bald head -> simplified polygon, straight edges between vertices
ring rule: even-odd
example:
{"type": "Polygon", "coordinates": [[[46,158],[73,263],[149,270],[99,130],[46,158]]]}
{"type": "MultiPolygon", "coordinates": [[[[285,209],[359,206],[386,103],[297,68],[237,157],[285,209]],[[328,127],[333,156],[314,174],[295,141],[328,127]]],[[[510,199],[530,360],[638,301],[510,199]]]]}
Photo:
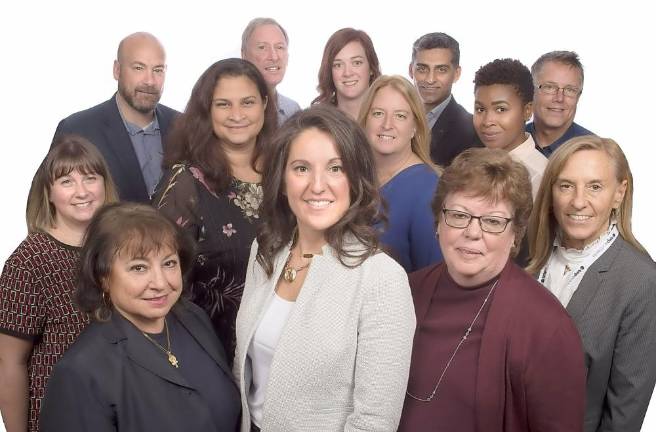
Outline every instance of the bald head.
{"type": "Polygon", "coordinates": [[[165,54],[164,48],[158,39],[150,33],[138,32],[125,37],[120,43],[117,52],[117,58],[114,62],[113,73],[115,78],[118,82],[118,88],[119,106],[124,117],[130,119],[131,114],[144,115],[148,118],[152,116],[161,96],[166,71],[165,54]]]}
{"type": "Polygon", "coordinates": [[[129,54],[132,50],[146,47],[154,51],[158,51],[162,58],[165,60],[165,51],[163,46],[159,40],[153,35],[147,32],[136,32],[125,37],[119,44],[117,52],[117,59],[120,63],[124,59],[126,54],[129,54]]]}

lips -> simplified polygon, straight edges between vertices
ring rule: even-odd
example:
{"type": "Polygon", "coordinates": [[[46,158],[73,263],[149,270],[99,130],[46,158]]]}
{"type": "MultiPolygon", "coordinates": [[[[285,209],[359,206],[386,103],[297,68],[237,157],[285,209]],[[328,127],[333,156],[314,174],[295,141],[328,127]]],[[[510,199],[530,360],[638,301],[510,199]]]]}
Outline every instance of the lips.
{"type": "Polygon", "coordinates": [[[396,137],[391,135],[383,134],[378,134],[377,137],[379,140],[384,141],[390,141],[395,139],[396,137]]]}
{"type": "Polygon", "coordinates": [[[165,295],[149,298],[142,299],[144,300],[154,307],[161,307],[166,305],[167,303],[168,298],[168,294],[165,295]]]}
{"type": "Polygon", "coordinates": [[[359,81],[357,80],[351,80],[347,81],[342,81],[342,85],[346,87],[352,87],[357,85],[359,81]]]}
{"type": "Polygon", "coordinates": [[[482,252],[476,249],[473,249],[465,247],[457,247],[456,250],[460,255],[461,256],[466,259],[474,259],[483,256],[482,252]]]}
{"type": "Polygon", "coordinates": [[[305,200],[305,201],[311,208],[319,210],[327,208],[334,201],[330,200],[305,200]]]}
{"type": "Polygon", "coordinates": [[[587,221],[593,217],[589,215],[568,214],[567,213],[567,217],[573,221],[578,222],[583,222],[587,221]]]}

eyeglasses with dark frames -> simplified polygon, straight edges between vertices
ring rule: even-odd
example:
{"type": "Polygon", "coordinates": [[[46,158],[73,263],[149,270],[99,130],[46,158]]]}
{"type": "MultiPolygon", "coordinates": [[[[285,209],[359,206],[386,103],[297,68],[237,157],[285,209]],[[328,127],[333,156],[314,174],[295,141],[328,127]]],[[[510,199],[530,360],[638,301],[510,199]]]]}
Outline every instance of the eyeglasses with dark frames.
{"type": "Polygon", "coordinates": [[[460,229],[468,228],[473,219],[478,219],[481,230],[488,233],[499,234],[504,232],[507,226],[513,219],[499,216],[485,215],[479,216],[475,216],[463,211],[448,209],[442,209],[445,223],[450,227],[460,229]]]}
{"type": "Polygon", "coordinates": [[[581,93],[581,89],[574,87],[570,86],[560,87],[554,84],[550,83],[539,84],[537,88],[544,94],[550,95],[554,95],[558,93],[562,89],[563,95],[571,98],[575,98],[581,93]]]}

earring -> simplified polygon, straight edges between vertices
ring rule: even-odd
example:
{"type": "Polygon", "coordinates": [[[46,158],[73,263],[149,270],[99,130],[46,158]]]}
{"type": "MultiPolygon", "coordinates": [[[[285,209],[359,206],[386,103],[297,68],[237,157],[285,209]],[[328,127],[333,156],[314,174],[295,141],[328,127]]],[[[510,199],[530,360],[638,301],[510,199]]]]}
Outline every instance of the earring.
{"type": "Polygon", "coordinates": [[[112,308],[111,307],[111,299],[107,291],[103,291],[102,295],[103,303],[106,307],[108,309],[112,308]]]}

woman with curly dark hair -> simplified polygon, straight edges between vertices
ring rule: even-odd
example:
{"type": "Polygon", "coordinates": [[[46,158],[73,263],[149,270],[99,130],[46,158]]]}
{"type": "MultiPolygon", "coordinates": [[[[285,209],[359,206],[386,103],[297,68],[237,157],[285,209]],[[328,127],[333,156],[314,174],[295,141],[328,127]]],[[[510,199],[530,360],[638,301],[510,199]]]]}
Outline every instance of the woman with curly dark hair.
{"type": "Polygon", "coordinates": [[[265,158],[263,185],[262,224],[252,247],[242,302],[237,319],[237,347],[235,371],[242,393],[242,430],[318,430],[325,431],[362,430],[395,431],[399,420],[407,378],[415,318],[405,270],[379,250],[374,226],[379,218],[379,198],[372,152],[363,130],[344,114],[330,106],[315,106],[296,114],[283,125],[265,158]]]}
{"type": "Polygon", "coordinates": [[[161,212],[184,228],[198,242],[198,252],[192,274],[189,294],[191,299],[208,313],[231,361],[234,353],[234,324],[242,293],[249,250],[259,222],[259,208],[262,196],[260,168],[260,155],[277,123],[275,99],[270,98],[265,80],[255,66],[247,61],[234,58],[218,61],[206,70],[195,85],[185,111],[175,124],[169,144],[164,155],[164,164],[168,169],[154,194],[153,203],[161,212]]]}

